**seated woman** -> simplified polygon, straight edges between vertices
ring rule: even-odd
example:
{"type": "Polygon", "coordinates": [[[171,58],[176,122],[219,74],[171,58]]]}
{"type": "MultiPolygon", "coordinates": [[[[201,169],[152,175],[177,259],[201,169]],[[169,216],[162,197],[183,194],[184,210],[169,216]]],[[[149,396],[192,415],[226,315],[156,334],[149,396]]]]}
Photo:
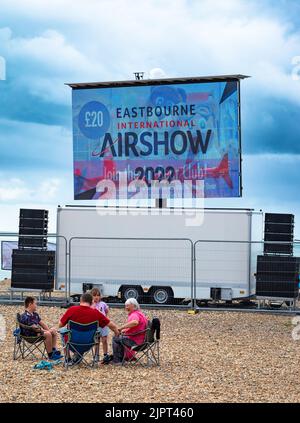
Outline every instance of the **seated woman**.
{"type": "Polygon", "coordinates": [[[133,335],[138,332],[145,331],[147,327],[148,321],[147,317],[140,311],[140,307],[136,299],[130,297],[125,303],[125,309],[128,315],[127,323],[119,328],[121,335],[113,337],[112,347],[113,349],[113,361],[110,363],[116,365],[121,365],[123,360],[124,354],[124,345],[131,347],[135,345],[139,345],[143,343],[145,338],[145,333],[141,333],[136,335],[133,335]]]}

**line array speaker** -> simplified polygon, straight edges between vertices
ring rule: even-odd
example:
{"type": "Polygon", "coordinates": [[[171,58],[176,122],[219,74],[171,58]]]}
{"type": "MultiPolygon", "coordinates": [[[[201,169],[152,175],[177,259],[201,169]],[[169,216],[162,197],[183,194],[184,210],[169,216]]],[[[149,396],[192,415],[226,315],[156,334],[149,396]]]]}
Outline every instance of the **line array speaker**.
{"type": "Polygon", "coordinates": [[[19,220],[19,240],[18,245],[19,249],[34,248],[45,250],[47,247],[48,220],[48,210],[30,209],[20,209],[19,220]]]}
{"type": "Polygon", "coordinates": [[[266,213],[265,216],[264,239],[264,254],[280,254],[293,255],[294,226],[294,215],[290,214],[266,213]]]}
{"type": "Polygon", "coordinates": [[[20,209],[19,217],[23,219],[34,219],[47,220],[48,218],[48,214],[49,214],[48,210],[40,209],[20,209]]]}
{"type": "Polygon", "coordinates": [[[44,290],[46,291],[53,290],[54,286],[55,262],[55,251],[29,250],[31,249],[21,250],[14,249],[12,256],[12,279],[11,284],[12,288],[35,289],[44,290]]]}
{"type": "Polygon", "coordinates": [[[278,256],[274,255],[272,256],[258,256],[257,259],[256,288],[256,295],[258,296],[276,298],[289,298],[293,299],[298,297],[299,289],[299,278],[300,258],[298,257],[278,256]]]}

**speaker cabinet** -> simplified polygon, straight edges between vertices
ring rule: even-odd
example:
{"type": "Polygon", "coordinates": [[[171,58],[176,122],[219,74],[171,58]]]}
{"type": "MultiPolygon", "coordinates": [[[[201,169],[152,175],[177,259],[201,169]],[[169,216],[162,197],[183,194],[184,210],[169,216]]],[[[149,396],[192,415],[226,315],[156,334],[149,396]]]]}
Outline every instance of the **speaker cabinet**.
{"type": "Polygon", "coordinates": [[[293,236],[294,226],[293,224],[275,223],[271,223],[265,222],[265,234],[270,234],[268,233],[275,234],[289,235],[293,236]]]}
{"type": "Polygon", "coordinates": [[[300,258],[296,257],[280,256],[258,256],[257,259],[256,288],[256,295],[258,296],[272,298],[289,298],[293,299],[298,297],[299,291],[299,278],[300,258]]]}
{"type": "Polygon", "coordinates": [[[266,213],[265,216],[264,239],[264,254],[280,254],[293,255],[294,226],[294,215],[290,214],[286,214],[266,213]]]}
{"type": "Polygon", "coordinates": [[[35,289],[49,291],[53,290],[54,286],[55,262],[55,251],[47,251],[31,250],[13,250],[12,259],[12,279],[11,284],[12,288],[35,289]]]}
{"type": "Polygon", "coordinates": [[[47,220],[48,218],[48,210],[34,209],[20,209],[19,215],[20,219],[34,219],[47,220]]]}
{"type": "Polygon", "coordinates": [[[21,249],[27,248],[30,249],[35,248],[39,249],[46,250],[47,246],[47,239],[42,237],[33,237],[29,236],[23,237],[24,236],[19,236],[18,243],[18,248],[21,249]]]}

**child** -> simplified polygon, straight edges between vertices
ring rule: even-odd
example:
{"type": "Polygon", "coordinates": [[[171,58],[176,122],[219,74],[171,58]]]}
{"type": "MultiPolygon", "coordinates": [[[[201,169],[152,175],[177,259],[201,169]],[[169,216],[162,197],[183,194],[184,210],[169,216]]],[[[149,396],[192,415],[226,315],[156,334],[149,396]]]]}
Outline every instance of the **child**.
{"type": "MultiPolygon", "coordinates": [[[[93,298],[93,301],[92,308],[96,309],[100,312],[105,316],[107,317],[109,312],[109,308],[107,304],[101,300],[101,293],[99,289],[97,288],[93,288],[90,292],[93,298]]],[[[101,334],[102,343],[104,356],[103,361],[104,364],[108,364],[110,360],[110,357],[108,353],[108,341],[107,339],[109,331],[108,327],[106,326],[105,328],[99,329],[101,334]]],[[[99,361],[99,345],[97,346],[96,355],[96,361],[99,361]]]]}
{"type": "Polygon", "coordinates": [[[57,341],[57,333],[55,328],[49,328],[41,319],[37,311],[37,302],[35,298],[30,296],[25,299],[25,312],[21,316],[20,323],[33,328],[31,329],[21,328],[21,333],[25,336],[35,336],[40,335],[44,337],[45,341],[46,351],[47,351],[49,360],[56,360],[62,358],[61,352],[56,349],[57,341]]]}

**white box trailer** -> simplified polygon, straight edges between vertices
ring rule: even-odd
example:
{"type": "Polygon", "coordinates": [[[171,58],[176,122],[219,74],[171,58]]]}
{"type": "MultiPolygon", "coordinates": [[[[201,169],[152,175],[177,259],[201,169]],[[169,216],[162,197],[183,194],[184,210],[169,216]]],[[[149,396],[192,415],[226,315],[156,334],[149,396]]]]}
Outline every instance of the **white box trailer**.
{"type": "Polygon", "coordinates": [[[248,209],[165,209],[64,206],[57,209],[57,234],[67,239],[70,250],[66,257],[63,239],[57,238],[57,265],[56,282],[58,290],[64,281],[66,266],[70,267],[70,294],[82,294],[84,284],[100,286],[104,296],[121,296],[123,300],[131,296],[138,296],[140,300],[145,300],[145,295],[155,302],[163,304],[171,301],[175,298],[184,299],[191,299],[193,289],[197,299],[202,300],[217,299],[226,300],[247,298],[255,294],[255,279],[254,275],[256,263],[253,259],[252,232],[252,222],[255,211],[248,209]],[[193,245],[195,256],[193,261],[193,245]]]}

